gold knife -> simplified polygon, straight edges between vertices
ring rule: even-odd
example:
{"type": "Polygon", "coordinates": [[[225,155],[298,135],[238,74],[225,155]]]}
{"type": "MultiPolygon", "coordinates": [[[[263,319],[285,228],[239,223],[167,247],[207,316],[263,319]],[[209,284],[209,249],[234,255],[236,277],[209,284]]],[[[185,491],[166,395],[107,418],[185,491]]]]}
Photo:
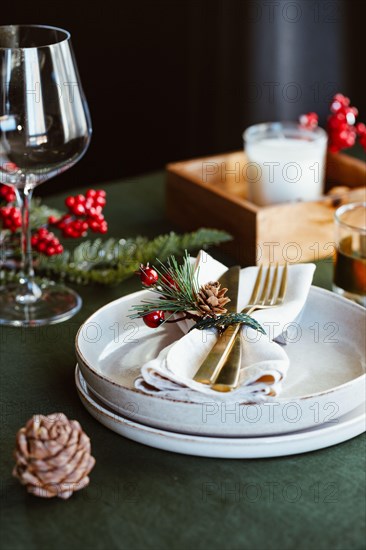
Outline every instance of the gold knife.
{"type": "Polygon", "coordinates": [[[239,381],[241,357],[241,338],[236,336],[240,330],[240,324],[239,324],[228,327],[231,331],[231,341],[225,354],[225,360],[215,378],[212,379],[212,389],[222,392],[229,392],[236,388],[239,381]]]}
{"type": "MultiPolygon", "coordinates": [[[[212,349],[197,371],[193,379],[198,382],[209,385],[216,379],[231,350],[235,340],[234,327],[228,327],[220,336],[217,342],[212,349]]],[[[228,295],[231,300],[226,307],[229,313],[237,313],[240,270],[240,266],[235,266],[230,268],[220,277],[219,281],[222,287],[228,288],[228,295]]]]}

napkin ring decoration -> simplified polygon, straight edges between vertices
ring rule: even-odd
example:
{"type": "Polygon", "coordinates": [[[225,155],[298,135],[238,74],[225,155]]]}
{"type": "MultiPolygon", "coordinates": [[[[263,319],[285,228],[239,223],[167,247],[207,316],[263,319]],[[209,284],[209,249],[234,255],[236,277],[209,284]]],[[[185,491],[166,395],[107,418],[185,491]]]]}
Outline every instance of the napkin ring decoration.
{"type": "Polygon", "coordinates": [[[132,306],[130,319],[142,318],[145,324],[151,328],[156,328],[165,323],[173,323],[186,320],[193,320],[195,323],[190,330],[195,328],[200,330],[215,328],[222,332],[231,325],[244,324],[259,331],[264,334],[264,330],[258,322],[249,315],[242,313],[228,313],[225,306],[232,300],[225,294],[231,290],[223,287],[219,281],[211,281],[203,285],[198,284],[198,268],[191,260],[186,250],[182,265],[178,263],[174,256],[170,256],[165,265],[157,259],[157,266],[141,265],[136,274],[140,277],[143,287],[149,289],[157,298],[143,301],[139,304],[132,306]]]}

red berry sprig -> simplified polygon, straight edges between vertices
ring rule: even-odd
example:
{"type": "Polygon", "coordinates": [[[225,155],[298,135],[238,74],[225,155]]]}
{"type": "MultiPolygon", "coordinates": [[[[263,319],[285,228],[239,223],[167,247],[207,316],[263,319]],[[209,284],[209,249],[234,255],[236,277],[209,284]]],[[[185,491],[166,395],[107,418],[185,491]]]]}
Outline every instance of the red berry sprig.
{"type": "MultiPolygon", "coordinates": [[[[356,124],[356,119],[358,115],[358,109],[350,105],[350,99],[342,94],[336,94],[333,98],[330,106],[331,114],[328,118],[327,126],[328,138],[328,146],[330,151],[334,153],[346,148],[352,147],[355,143],[358,136],[361,145],[366,151],[366,128],[365,124],[361,123],[356,124]]],[[[310,129],[314,129],[318,123],[318,117],[316,113],[311,112],[306,114],[301,115],[299,119],[301,125],[310,129]]]]}
{"type": "Polygon", "coordinates": [[[299,119],[301,126],[302,126],[309,129],[313,129],[317,127],[318,125],[318,115],[314,112],[309,112],[309,113],[301,115],[299,119]]]}
{"type": "MultiPolygon", "coordinates": [[[[86,236],[89,229],[94,232],[103,233],[107,232],[108,226],[103,214],[103,209],[106,204],[106,192],[102,190],[89,189],[85,195],[69,196],[65,201],[69,211],[58,219],[51,215],[48,220],[48,225],[60,229],[64,237],[78,238],[86,236]]],[[[0,219],[2,227],[14,233],[19,230],[22,224],[20,209],[13,204],[17,198],[13,186],[0,184],[0,202],[7,202],[5,206],[0,207],[0,219]]],[[[31,240],[32,248],[49,256],[62,253],[64,249],[58,238],[44,226],[38,229],[34,232],[31,240]]]]}
{"type": "Polygon", "coordinates": [[[148,315],[143,316],[143,320],[146,325],[150,328],[157,328],[164,322],[165,318],[164,312],[162,311],[156,311],[152,312],[147,314],[148,315]]]}
{"type": "Polygon", "coordinates": [[[22,222],[20,209],[14,206],[5,206],[0,208],[0,216],[2,223],[3,228],[9,230],[13,232],[17,231],[21,226],[22,222]]]}
{"type": "Polygon", "coordinates": [[[52,217],[49,218],[49,224],[54,226],[61,230],[64,237],[78,238],[86,236],[89,228],[94,232],[105,234],[108,230],[108,226],[106,221],[102,212],[106,202],[106,192],[102,190],[89,189],[85,195],[80,194],[75,196],[70,196],[65,199],[65,204],[69,211],[59,219],[52,217]]]}
{"type": "Polygon", "coordinates": [[[58,238],[51,232],[46,228],[41,227],[31,236],[31,244],[33,249],[48,256],[58,255],[62,253],[64,249],[58,238]]]}
{"type": "Polygon", "coordinates": [[[350,99],[341,94],[336,94],[331,103],[330,109],[332,114],[329,116],[327,128],[328,129],[329,149],[332,152],[337,152],[345,148],[351,147],[356,143],[357,133],[355,125],[358,110],[354,107],[350,106],[350,99]]]}

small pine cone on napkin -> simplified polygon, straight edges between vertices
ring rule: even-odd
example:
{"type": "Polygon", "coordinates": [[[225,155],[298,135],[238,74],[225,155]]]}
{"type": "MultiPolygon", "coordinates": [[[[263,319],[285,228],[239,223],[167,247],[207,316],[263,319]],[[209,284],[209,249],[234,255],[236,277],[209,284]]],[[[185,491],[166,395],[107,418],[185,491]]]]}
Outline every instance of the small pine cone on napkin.
{"type": "Polygon", "coordinates": [[[91,455],[90,439],[83,431],[79,423],[74,420],[69,420],[63,413],[57,413],[47,416],[35,415],[17,432],[15,453],[16,464],[12,474],[19,479],[22,484],[26,486],[28,492],[41,497],[49,498],[57,496],[63,499],[69,498],[73,492],[81,489],[89,484],[89,473],[95,464],[95,460],[91,455]]]}
{"type": "Polygon", "coordinates": [[[198,291],[196,305],[198,313],[203,316],[210,315],[219,315],[224,314],[228,311],[224,306],[231,300],[225,296],[228,289],[226,288],[221,288],[221,283],[217,282],[210,282],[202,286],[198,291]]]}

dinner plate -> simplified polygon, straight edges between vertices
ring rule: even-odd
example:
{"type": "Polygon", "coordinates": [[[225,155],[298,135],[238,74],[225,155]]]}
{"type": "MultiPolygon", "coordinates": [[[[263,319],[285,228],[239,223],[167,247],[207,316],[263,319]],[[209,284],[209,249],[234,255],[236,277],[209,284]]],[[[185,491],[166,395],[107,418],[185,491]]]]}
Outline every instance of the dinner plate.
{"type": "Polygon", "coordinates": [[[364,432],[366,419],[365,406],[361,405],[349,413],[340,417],[334,422],[323,423],[314,428],[283,435],[241,438],[214,437],[183,434],[150,427],[124,417],[106,406],[95,397],[88,387],[77,366],[75,376],[77,390],[83,405],[94,418],[111,430],[129,439],[155,448],[178,453],[203,457],[241,459],[278,457],[308,452],[332,446],[350,439],[364,432]]]}
{"type": "Polygon", "coordinates": [[[121,415],[143,424],[181,433],[217,436],[259,436],[288,433],[318,426],[324,422],[336,420],[365,401],[365,309],[358,305],[324,289],[312,286],[300,319],[290,327],[286,352],[290,359],[290,367],[282,388],[281,397],[269,398],[262,404],[226,403],[212,400],[208,395],[206,402],[200,404],[145,394],[134,387],[134,381],[139,376],[141,366],[158,354],[160,350],[183,335],[176,324],[165,325],[155,330],[147,328],[141,319],[131,321],[128,316],[131,312],[131,306],[148,297],[148,291],[141,291],[124,297],[108,304],[96,312],[81,326],[76,339],[76,354],[81,371],[88,385],[103,403],[121,415]]]}

